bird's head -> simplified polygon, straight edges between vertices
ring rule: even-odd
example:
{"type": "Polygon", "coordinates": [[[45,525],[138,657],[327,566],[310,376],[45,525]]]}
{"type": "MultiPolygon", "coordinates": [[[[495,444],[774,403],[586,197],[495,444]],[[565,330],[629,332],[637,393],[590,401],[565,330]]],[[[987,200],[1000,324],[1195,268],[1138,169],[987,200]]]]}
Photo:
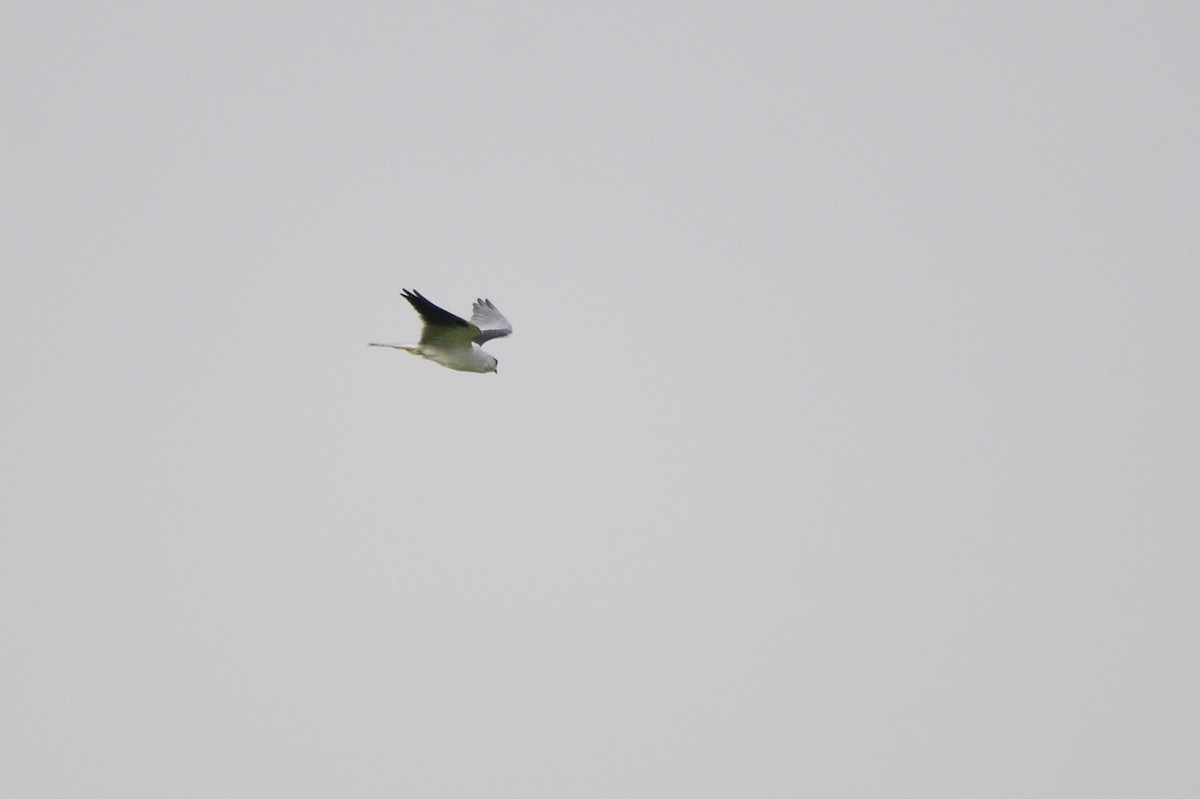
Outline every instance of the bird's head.
{"type": "Polygon", "coordinates": [[[487,359],[488,367],[488,371],[494,373],[498,373],[498,359],[491,355],[485,353],[487,359]]]}

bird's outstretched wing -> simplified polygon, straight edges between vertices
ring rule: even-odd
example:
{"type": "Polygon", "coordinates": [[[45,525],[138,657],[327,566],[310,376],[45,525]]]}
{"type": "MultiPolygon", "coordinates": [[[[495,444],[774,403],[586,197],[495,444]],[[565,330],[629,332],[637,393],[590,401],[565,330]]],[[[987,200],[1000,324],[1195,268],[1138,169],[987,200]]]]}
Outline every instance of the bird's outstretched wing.
{"type": "Polygon", "coordinates": [[[445,347],[458,347],[469,348],[472,341],[482,333],[477,326],[434,304],[418,292],[404,289],[401,293],[422,318],[424,325],[420,341],[422,345],[432,344],[445,347]]]}
{"type": "Polygon", "coordinates": [[[480,331],[474,338],[474,343],[481,345],[489,340],[510,335],[512,331],[512,326],[508,321],[488,299],[477,299],[474,304],[471,324],[480,331]]]}

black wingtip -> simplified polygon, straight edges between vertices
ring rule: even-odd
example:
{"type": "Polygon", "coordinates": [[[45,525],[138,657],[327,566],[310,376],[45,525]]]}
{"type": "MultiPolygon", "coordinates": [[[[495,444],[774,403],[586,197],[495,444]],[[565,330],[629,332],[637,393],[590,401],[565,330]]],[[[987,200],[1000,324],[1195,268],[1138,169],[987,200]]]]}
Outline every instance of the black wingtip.
{"type": "Polygon", "coordinates": [[[401,294],[417,312],[426,324],[469,327],[469,322],[435,305],[419,292],[414,290],[403,289],[401,294]]]}

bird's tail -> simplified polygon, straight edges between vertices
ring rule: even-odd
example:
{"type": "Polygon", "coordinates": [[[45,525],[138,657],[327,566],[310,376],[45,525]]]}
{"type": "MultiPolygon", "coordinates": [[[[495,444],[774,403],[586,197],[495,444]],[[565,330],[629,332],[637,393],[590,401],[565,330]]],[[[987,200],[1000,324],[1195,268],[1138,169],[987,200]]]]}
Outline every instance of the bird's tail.
{"type": "Polygon", "coordinates": [[[370,343],[369,346],[384,347],[399,349],[404,350],[412,354],[419,355],[423,354],[420,344],[377,343],[370,343]]]}

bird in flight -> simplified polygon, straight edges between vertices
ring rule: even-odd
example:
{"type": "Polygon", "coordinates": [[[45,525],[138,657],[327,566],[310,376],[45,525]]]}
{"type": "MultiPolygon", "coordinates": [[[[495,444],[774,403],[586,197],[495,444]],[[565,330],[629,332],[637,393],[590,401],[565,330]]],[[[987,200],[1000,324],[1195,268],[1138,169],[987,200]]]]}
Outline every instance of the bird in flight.
{"type": "Polygon", "coordinates": [[[418,292],[405,289],[401,293],[422,318],[424,325],[419,343],[411,344],[371,343],[370,346],[391,347],[424,357],[441,365],[455,370],[482,373],[497,372],[498,359],[482,350],[481,345],[492,339],[512,334],[512,326],[488,299],[476,299],[469,322],[435,305],[418,292]]]}

